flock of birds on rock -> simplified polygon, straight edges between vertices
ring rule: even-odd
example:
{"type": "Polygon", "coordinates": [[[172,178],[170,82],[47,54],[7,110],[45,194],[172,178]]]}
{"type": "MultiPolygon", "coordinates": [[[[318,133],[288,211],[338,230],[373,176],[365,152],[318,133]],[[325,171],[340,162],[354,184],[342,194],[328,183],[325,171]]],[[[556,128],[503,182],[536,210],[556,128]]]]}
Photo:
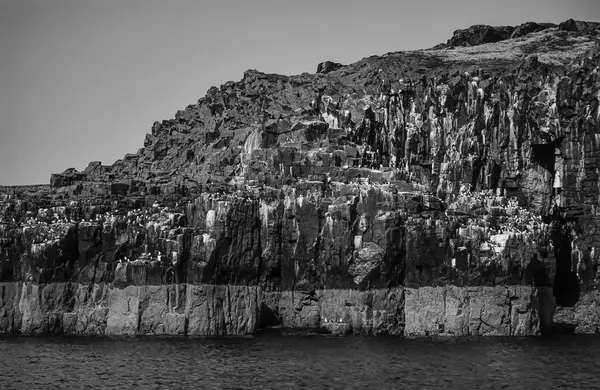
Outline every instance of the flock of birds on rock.
{"type": "MultiPolygon", "coordinates": [[[[450,194],[446,197],[447,211],[456,208],[489,209],[482,215],[490,215],[490,208],[500,208],[499,214],[491,222],[481,218],[468,218],[462,222],[456,227],[461,230],[471,227],[480,231],[478,240],[489,241],[493,235],[539,235],[548,230],[540,216],[520,207],[518,201],[493,194],[489,191],[473,192],[464,189],[458,194],[450,194]]],[[[129,226],[133,225],[142,228],[149,228],[149,223],[155,222],[162,226],[172,224],[173,216],[183,205],[178,205],[173,209],[155,203],[150,207],[114,212],[92,213],[91,217],[74,219],[64,208],[57,212],[47,209],[39,209],[37,215],[28,217],[19,224],[15,219],[11,218],[12,224],[24,228],[38,228],[35,234],[47,244],[50,244],[66,232],[58,226],[76,224],[91,225],[95,224],[113,226],[117,223],[124,222],[129,226]]],[[[327,190],[333,199],[342,196],[342,188],[350,186],[346,195],[370,196],[366,189],[390,193],[390,183],[370,183],[369,178],[365,177],[347,183],[327,181],[327,190]]],[[[124,256],[117,260],[119,263],[154,264],[162,262],[162,253],[142,253],[134,259],[124,256]]],[[[324,195],[322,191],[315,189],[308,189],[304,195],[294,191],[290,194],[300,205],[305,201],[319,202],[324,195]]],[[[217,194],[211,194],[205,200],[209,204],[223,198],[217,194]]],[[[245,203],[252,202],[257,199],[246,192],[242,197],[245,203]]],[[[228,194],[229,199],[241,194],[228,194]]],[[[446,210],[446,219],[450,217],[446,210]]],[[[466,236],[462,239],[472,239],[466,236]]]]}

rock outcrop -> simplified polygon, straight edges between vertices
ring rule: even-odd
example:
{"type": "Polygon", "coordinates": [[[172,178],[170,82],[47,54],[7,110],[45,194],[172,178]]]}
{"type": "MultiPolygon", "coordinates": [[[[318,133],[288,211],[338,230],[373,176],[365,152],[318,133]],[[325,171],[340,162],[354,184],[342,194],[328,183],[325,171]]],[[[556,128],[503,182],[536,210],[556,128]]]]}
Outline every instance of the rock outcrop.
{"type": "Polygon", "coordinates": [[[569,21],[558,25],[529,23],[515,27],[476,26],[456,32],[447,43],[428,50],[372,56],[348,66],[324,61],[313,75],[283,76],[248,70],[240,81],[211,88],[204,98],[175,114],[175,118],[154,123],[141,149],[108,166],[94,161],[81,173],[73,169],[52,176],[50,186],[2,187],[0,197],[0,331],[21,333],[242,335],[273,325],[342,334],[472,335],[532,335],[552,332],[554,321],[584,333],[600,332],[600,210],[600,66],[599,24],[569,21]]]}

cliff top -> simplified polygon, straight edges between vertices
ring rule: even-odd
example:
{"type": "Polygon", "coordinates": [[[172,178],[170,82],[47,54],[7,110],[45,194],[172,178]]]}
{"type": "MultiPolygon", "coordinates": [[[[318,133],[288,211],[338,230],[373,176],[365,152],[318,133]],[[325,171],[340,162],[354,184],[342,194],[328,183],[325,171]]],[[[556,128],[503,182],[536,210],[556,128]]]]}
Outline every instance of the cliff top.
{"type": "Polygon", "coordinates": [[[489,43],[493,43],[523,37],[532,33],[539,32],[550,29],[553,31],[564,31],[572,33],[589,34],[595,36],[598,34],[598,30],[600,23],[594,22],[576,21],[571,19],[559,24],[529,22],[516,26],[502,26],[474,25],[466,29],[461,29],[454,31],[453,36],[444,44],[439,44],[433,48],[440,49],[465,46],[475,46],[489,43]]]}
{"type": "Polygon", "coordinates": [[[600,23],[569,20],[559,24],[529,22],[516,26],[497,26],[477,25],[456,31],[447,42],[425,50],[393,52],[378,56],[372,56],[346,66],[328,61],[318,65],[316,74],[284,76],[247,70],[240,82],[228,82],[219,87],[211,87],[204,98],[176,113],[175,118],[154,123],[151,133],[146,136],[143,148],[109,165],[93,162],[81,173],[72,168],[51,177],[52,187],[60,187],[79,182],[112,182],[135,180],[164,184],[179,181],[214,183],[216,176],[239,176],[240,153],[249,134],[257,128],[264,128],[283,118],[291,125],[313,119],[308,104],[321,93],[338,100],[346,94],[363,102],[353,107],[348,107],[356,118],[366,106],[374,104],[371,100],[385,88],[396,91],[405,90],[424,77],[441,79],[451,84],[465,71],[477,73],[485,79],[490,72],[509,72],[521,66],[534,66],[531,61],[550,67],[564,67],[593,49],[600,31],[600,23]]]}

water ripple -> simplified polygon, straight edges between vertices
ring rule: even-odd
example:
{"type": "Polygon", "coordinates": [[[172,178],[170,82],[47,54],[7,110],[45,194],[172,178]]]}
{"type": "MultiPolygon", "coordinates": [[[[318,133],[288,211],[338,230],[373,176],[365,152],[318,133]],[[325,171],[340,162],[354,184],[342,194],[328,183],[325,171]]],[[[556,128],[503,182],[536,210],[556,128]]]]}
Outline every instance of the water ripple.
{"type": "Polygon", "coordinates": [[[134,388],[157,389],[171,388],[268,389],[304,388],[343,389],[379,388],[409,389],[434,388],[529,389],[554,388],[587,389],[600,388],[600,338],[593,336],[573,336],[554,338],[477,338],[413,340],[389,337],[365,338],[358,337],[284,336],[268,334],[249,338],[82,338],[8,337],[0,338],[0,381],[3,389],[88,388],[134,388]]]}

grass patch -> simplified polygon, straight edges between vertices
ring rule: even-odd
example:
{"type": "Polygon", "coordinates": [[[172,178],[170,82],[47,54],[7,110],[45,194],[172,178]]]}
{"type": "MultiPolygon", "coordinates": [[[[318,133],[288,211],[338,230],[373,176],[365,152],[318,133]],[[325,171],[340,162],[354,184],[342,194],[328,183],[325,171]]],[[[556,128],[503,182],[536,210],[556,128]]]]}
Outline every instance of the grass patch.
{"type": "Polygon", "coordinates": [[[567,64],[593,47],[594,43],[591,37],[583,35],[572,35],[554,28],[550,28],[540,32],[532,33],[522,37],[469,47],[457,47],[449,49],[431,50],[423,52],[445,63],[462,62],[475,63],[493,61],[518,61],[523,60],[532,55],[537,55],[540,62],[559,66],[567,64]]]}

